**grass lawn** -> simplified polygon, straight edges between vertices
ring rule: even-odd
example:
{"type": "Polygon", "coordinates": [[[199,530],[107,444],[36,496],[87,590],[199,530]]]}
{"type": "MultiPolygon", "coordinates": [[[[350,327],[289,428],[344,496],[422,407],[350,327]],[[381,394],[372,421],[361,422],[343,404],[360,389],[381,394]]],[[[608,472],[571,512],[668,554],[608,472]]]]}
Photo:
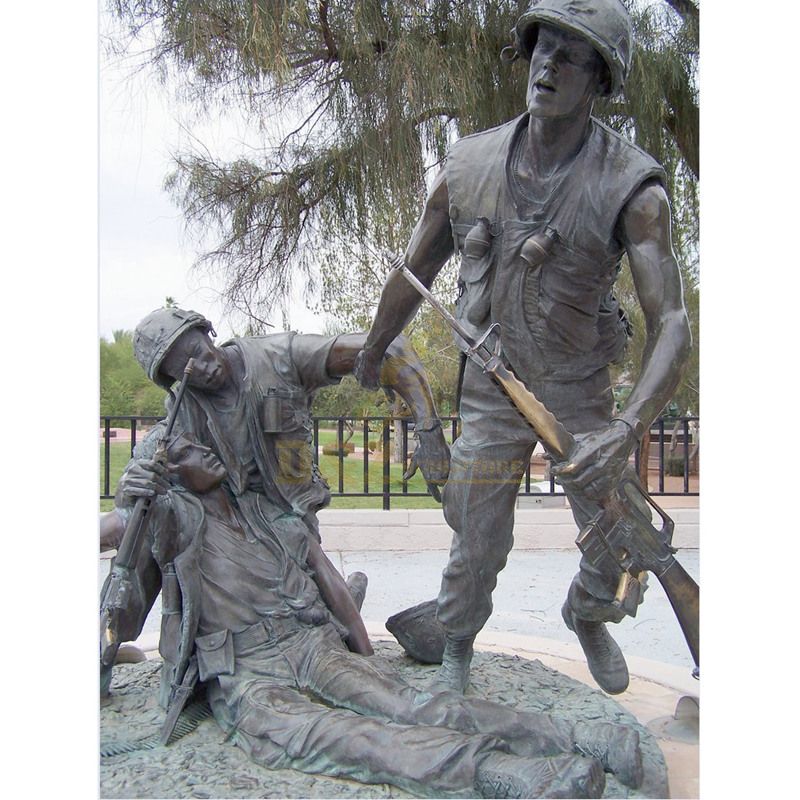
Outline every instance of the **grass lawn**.
{"type": "MultiPolygon", "coordinates": [[[[118,480],[130,458],[130,442],[115,442],[111,441],[109,452],[109,493],[114,495],[118,480]]],[[[99,460],[99,493],[101,496],[104,492],[105,468],[105,447],[101,442],[99,460]]],[[[100,500],[100,512],[108,511],[113,508],[113,500],[100,500]]]]}

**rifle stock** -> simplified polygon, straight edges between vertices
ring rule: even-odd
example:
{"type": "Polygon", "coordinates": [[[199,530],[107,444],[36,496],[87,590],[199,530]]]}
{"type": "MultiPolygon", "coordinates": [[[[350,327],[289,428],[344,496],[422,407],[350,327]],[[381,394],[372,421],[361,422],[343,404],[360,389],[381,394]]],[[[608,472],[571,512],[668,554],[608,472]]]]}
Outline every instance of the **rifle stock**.
{"type": "Polygon", "coordinates": [[[699,586],[688,574],[679,562],[673,558],[672,564],[663,572],[657,576],[670,602],[690,650],[695,665],[699,667],[699,586]]]}
{"type": "Polygon", "coordinates": [[[601,509],[578,534],[576,544],[590,563],[599,567],[609,562],[624,570],[614,604],[631,616],[635,616],[643,588],[637,576],[644,572],[651,572],[658,578],[669,600],[696,666],[699,667],[699,587],[675,558],[675,548],[671,545],[674,523],[637,482],[625,477],[601,509]],[[647,507],[636,501],[637,496],[652,508],[661,519],[662,527],[657,529],[645,511],[647,507]]]}

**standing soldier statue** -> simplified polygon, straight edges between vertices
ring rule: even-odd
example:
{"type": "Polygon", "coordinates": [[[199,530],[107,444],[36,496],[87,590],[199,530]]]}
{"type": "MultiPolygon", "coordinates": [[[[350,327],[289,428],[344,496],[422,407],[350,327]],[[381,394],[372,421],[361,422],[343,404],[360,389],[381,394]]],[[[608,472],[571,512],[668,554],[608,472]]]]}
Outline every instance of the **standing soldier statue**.
{"type": "MultiPolygon", "coordinates": [[[[628,459],[677,386],[691,342],[680,275],[671,244],[670,213],[663,169],[648,155],[591,116],[595,98],[620,93],[631,64],[631,18],[619,0],[542,0],[532,3],[513,29],[517,55],[530,62],[525,113],[510,122],[456,141],[434,184],[405,253],[405,267],[428,288],[453,252],[461,254],[456,318],[477,339],[497,322],[502,332],[502,360],[577,440],[568,458],[552,467],[567,494],[576,522],[582,529],[630,469],[628,459]],[[626,253],[646,325],[647,339],[639,375],[624,408],[614,416],[608,365],[622,357],[629,328],[612,290],[626,253]]],[[[489,375],[467,360],[461,392],[462,433],[452,449],[450,473],[443,497],[445,518],[455,533],[443,578],[436,612],[445,632],[444,658],[434,683],[463,692],[468,682],[473,642],[492,612],[492,592],[513,543],[514,510],[519,485],[538,437],[489,375]]],[[[596,682],[609,694],[625,691],[629,678],[625,659],[604,624],[621,620],[626,614],[614,601],[622,569],[609,560],[597,565],[584,556],[561,611],[568,627],[576,633],[596,682]]],[[[363,386],[377,386],[381,359],[388,345],[411,321],[422,299],[397,270],[386,282],[375,318],[355,370],[363,386]]]]}

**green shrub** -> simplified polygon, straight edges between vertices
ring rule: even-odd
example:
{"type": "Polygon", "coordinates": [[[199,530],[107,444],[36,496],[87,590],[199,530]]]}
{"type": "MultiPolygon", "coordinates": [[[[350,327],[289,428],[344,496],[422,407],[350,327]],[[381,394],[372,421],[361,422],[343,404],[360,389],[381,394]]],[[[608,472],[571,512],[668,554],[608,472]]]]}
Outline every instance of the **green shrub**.
{"type": "Polygon", "coordinates": [[[671,456],[666,459],[665,467],[665,471],[668,476],[683,477],[684,473],[684,458],[681,456],[671,456]]]}

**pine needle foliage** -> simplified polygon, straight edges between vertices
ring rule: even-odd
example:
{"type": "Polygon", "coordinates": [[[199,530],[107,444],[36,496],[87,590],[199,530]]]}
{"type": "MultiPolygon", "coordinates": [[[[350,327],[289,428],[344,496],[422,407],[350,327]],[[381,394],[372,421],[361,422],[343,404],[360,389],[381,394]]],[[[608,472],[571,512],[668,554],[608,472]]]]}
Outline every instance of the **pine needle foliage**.
{"type": "MultiPolygon", "coordinates": [[[[383,279],[379,249],[402,251],[423,204],[430,174],[441,165],[452,139],[508,121],[524,109],[527,63],[501,61],[500,52],[512,42],[510,31],[528,0],[110,0],[110,9],[122,31],[108,45],[118,55],[137,42],[151,41],[146,61],[201,114],[234,105],[262,126],[263,149],[225,164],[200,147],[178,154],[166,184],[199,239],[199,264],[223,277],[230,305],[262,319],[284,304],[291,287],[303,286],[308,298],[350,323],[367,323],[383,279]]],[[[696,252],[697,104],[696,80],[699,5],[688,0],[632,4],[639,45],[625,101],[597,108],[600,115],[662,161],[668,172],[682,251],[696,252]]]]}

